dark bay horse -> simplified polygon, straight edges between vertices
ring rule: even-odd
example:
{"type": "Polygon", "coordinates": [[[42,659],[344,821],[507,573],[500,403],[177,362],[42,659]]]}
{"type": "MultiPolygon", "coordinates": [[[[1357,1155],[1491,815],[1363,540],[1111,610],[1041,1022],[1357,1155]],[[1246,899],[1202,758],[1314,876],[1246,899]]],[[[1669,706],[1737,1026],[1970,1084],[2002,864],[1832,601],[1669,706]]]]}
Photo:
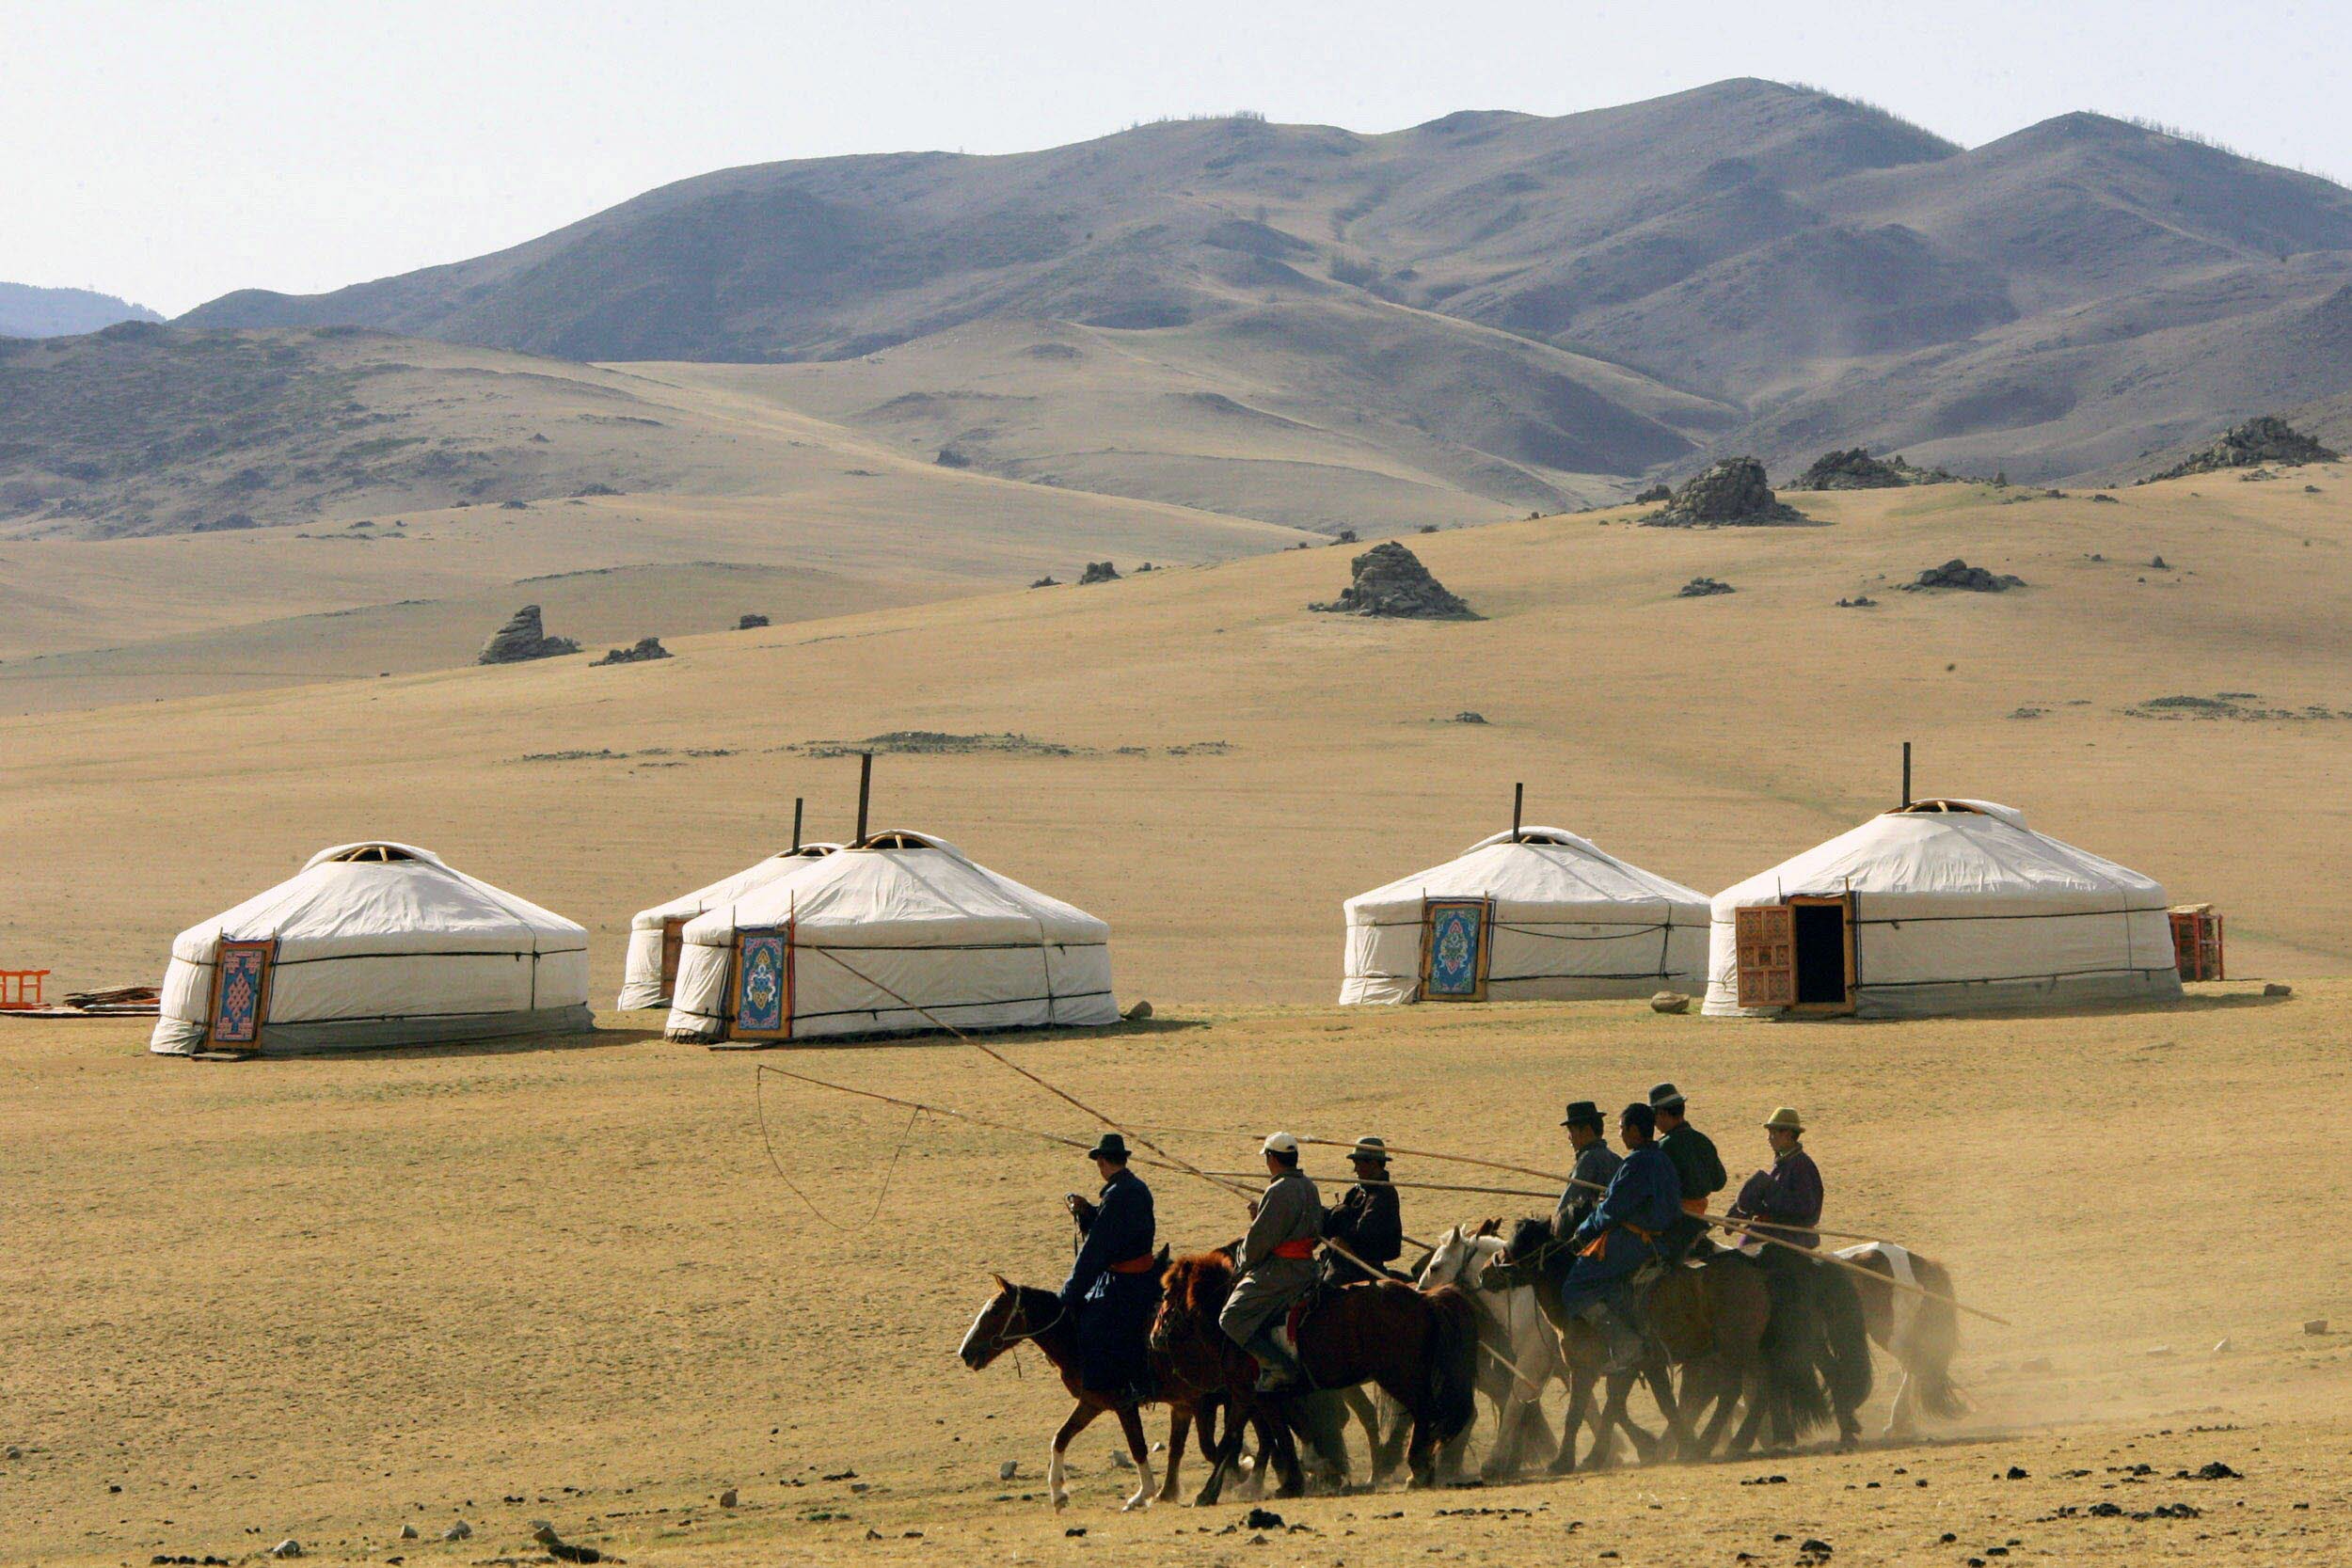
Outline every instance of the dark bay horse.
{"type": "MultiPolygon", "coordinates": [[[[1551,1469],[1564,1474],[1577,1467],[1576,1436],[1589,1416],[1595,1427],[1595,1444],[1585,1463],[1596,1465],[1608,1463],[1613,1432],[1622,1427],[1645,1460],[1661,1452],[1657,1439],[1631,1420],[1625,1404],[1637,1379],[1648,1383],[1667,1420],[1669,1451],[1677,1456],[1699,1457],[1712,1451],[1743,1392],[1764,1386],[1770,1370],[1763,1345],[1771,1316],[1771,1298],[1759,1272],[1743,1258],[1715,1253],[1695,1267],[1677,1265],[1667,1270],[1645,1290],[1640,1306],[1651,1340],[1647,1364],[1636,1372],[1603,1377],[1608,1356],[1605,1337],[1590,1323],[1563,1318],[1558,1291],[1547,1284],[1536,1291],[1569,1370],[1570,1401],[1562,1441],[1551,1469]],[[1687,1413],[1674,1393],[1671,1367],[1690,1369],[1685,1386],[1703,1390],[1694,1410],[1687,1413]],[[1705,1411],[1711,1398],[1718,1405],[1706,1430],[1693,1437],[1688,1417],[1705,1411]],[[1593,1416],[1593,1389],[1605,1381],[1605,1402],[1593,1416]]],[[[1521,1220],[1513,1231],[1504,1257],[1531,1256],[1551,1242],[1549,1225],[1545,1220],[1521,1220]]]]}
{"type": "MultiPolygon", "coordinates": [[[[1477,1322],[1470,1301],[1453,1286],[1426,1291],[1385,1280],[1324,1291],[1300,1325],[1297,1355],[1312,1387],[1334,1390],[1371,1381],[1400,1402],[1414,1424],[1406,1459],[1416,1486],[1434,1482],[1436,1449],[1466,1429],[1475,1415],[1477,1322]]],[[[1152,1331],[1152,1347],[1161,1354],[1205,1354],[1226,1371],[1231,1415],[1200,1501],[1214,1503],[1239,1446],[1244,1418],[1265,1402],[1283,1408],[1296,1401],[1255,1393],[1256,1363],[1227,1338],[1216,1322],[1235,1282],[1232,1257],[1222,1251],[1178,1258],[1166,1272],[1164,1299],[1152,1331]]],[[[1295,1452],[1284,1468],[1284,1495],[1294,1490],[1295,1452]]]]}
{"type": "Polygon", "coordinates": [[[1085,1390],[1080,1379],[1076,1325],[1055,1291],[1012,1284],[998,1275],[995,1294],[981,1307],[959,1350],[960,1358],[975,1371],[988,1366],[1007,1351],[1023,1342],[1033,1343],[1056,1370],[1076,1404],[1054,1437],[1048,1471],[1048,1497],[1057,1510],[1068,1504],[1064,1454],[1071,1441],[1104,1411],[1115,1412],[1140,1480],[1137,1489],[1122,1505],[1123,1511],[1148,1507],[1153,1500],[1172,1501],[1188,1434],[1196,1419],[1201,1423],[1203,1449],[1210,1446],[1213,1408],[1226,1393],[1220,1381],[1187,1382],[1170,1357],[1154,1353],[1150,1360],[1161,1399],[1170,1409],[1167,1478],[1154,1497],[1152,1462],[1137,1405],[1108,1393],[1085,1390]]]}

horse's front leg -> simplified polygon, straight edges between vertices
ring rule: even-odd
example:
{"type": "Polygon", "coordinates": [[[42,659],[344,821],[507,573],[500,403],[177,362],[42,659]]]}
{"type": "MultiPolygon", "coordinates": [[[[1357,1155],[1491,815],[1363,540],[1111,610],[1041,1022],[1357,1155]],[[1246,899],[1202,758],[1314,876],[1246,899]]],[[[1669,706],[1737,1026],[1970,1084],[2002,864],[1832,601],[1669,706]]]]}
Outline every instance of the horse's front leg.
{"type": "Polygon", "coordinates": [[[1569,1397],[1559,1445],[1549,1467],[1552,1474],[1561,1475],[1571,1473],[1577,1468],[1577,1450],[1580,1434],[1588,1417],[1593,1375],[1582,1369],[1572,1365],[1568,1374],[1569,1397]]]}
{"type": "Polygon", "coordinates": [[[1153,1500],[1154,1482],[1152,1464],[1139,1409],[1131,1403],[1119,1407],[1118,1416],[1139,1477],[1137,1488],[1122,1504],[1122,1512],[1148,1508],[1153,1500]]]}
{"type": "MultiPolygon", "coordinates": [[[[1223,1434],[1213,1449],[1212,1468],[1202,1489],[1196,1498],[1196,1506],[1214,1506],[1218,1502],[1226,1477],[1237,1455],[1248,1425],[1244,1401],[1235,1398],[1227,1403],[1222,1413],[1223,1434]]],[[[1208,1442],[1204,1433],[1204,1445],[1208,1442]]]]}
{"type": "MultiPolygon", "coordinates": [[[[1158,1495],[1158,1501],[1172,1504],[1178,1496],[1179,1473],[1194,1418],[1193,1407],[1176,1404],[1170,1410],[1167,1469],[1158,1495]]],[[[1204,1448],[1209,1444],[1204,1431],[1204,1448]]]]}
{"type": "Polygon", "coordinates": [[[1651,1458],[1678,1459],[1693,1444],[1693,1436],[1674,1388],[1672,1370],[1662,1358],[1654,1358],[1643,1372],[1666,1421],[1665,1432],[1651,1458]]]}
{"type": "Polygon", "coordinates": [[[1049,1498],[1054,1509],[1060,1510],[1068,1504],[1066,1479],[1065,1451],[1071,1441],[1091,1422],[1102,1407],[1082,1400],[1061,1425],[1053,1442],[1047,1475],[1049,1498]]]}

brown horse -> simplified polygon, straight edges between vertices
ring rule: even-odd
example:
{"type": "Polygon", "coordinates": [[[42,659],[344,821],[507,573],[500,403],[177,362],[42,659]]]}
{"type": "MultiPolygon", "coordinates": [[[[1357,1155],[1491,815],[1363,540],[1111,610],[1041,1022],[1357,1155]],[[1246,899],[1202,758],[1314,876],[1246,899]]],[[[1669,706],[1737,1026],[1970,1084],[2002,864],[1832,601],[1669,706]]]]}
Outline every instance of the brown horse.
{"type": "MultiPolygon", "coordinates": [[[[1562,1357],[1569,1370],[1570,1400],[1562,1441],[1551,1469],[1565,1474],[1577,1467],[1576,1436],[1589,1416],[1595,1424],[1595,1443],[1584,1463],[1596,1466],[1608,1463],[1613,1432],[1623,1427],[1644,1460],[1660,1455],[1659,1441],[1631,1420],[1625,1404],[1637,1379],[1647,1382],[1668,1423],[1666,1453],[1696,1458],[1712,1451],[1743,1392],[1766,1376],[1763,1342],[1772,1307],[1763,1279],[1747,1260],[1718,1253],[1702,1258],[1697,1266],[1669,1267],[1644,1291],[1640,1309],[1649,1332],[1646,1363],[1636,1372],[1603,1376],[1608,1355],[1605,1338],[1592,1323],[1564,1316],[1556,1287],[1539,1286],[1537,1297],[1559,1339],[1562,1357]],[[1704,1411],[1710,1397],[1720,1403],[1706,1431],[1694,1436],[1673,1389],[1671,1367],[1691,1369],[1695,1386],[1706,1390],[1695,1408],[1704,1411]],[[1592,1415],[1594,1386],[1606,1381],[1606,1398],[1597,1417],[1592,1415]]],[[[1522,1220],[1514,1231],[1504,1257],[1534,1256],[1551,1242],[1549,1223],[1544,1220],[1522,1220]]]]}
{"type": "Polygon", "coordinates": [[[1105,1410],[1116,1413],[1139,1478],[1138,1488],[1123,1503],[1122,1510],[1144,1508],[1155,1500],[1172,1502],[1188,1434],[1197,1418],[1200,1424],[1204,1450],[1211,1447],[1214,1411],[1226,1393],[1220,1381],[1193,1383],[1171,1357],[1153,1353],[1150,1365],[1162,1400],[1170,1410],[1167,1478],[1154,1498],[1152,1467],[1137,1405],[1106,1393],[1085,1390],[1080,1380],[1076,1327],[1056,1291],[1015,1285],[997,1275],[997,1291],[979,1310],[960,1349],[959,1355],[974,1371],[985,1368],[1009,1349],[1025,1341],[1035,1345],[1057,1372],[1076,1404],[1055,1435],[1048,1470],[1048,1497],[1057,1511],[1068,1503],[1064,1454],[1071,1441],[1105,1410]]]}
{"type": "MultiPolygon", "coordinates": [[[[1464,1430],[1474,1417],[1477,1333],[1475,1314],[1468,1298],[1451,1286],[1428,1291],[1383,1280],[1325,1291],[1300,1324],[1297,1355],[1312,1388],[1332,1390],[1372,1381],[1404,1405],[1413,1423],[1407,1460],[1416,1487],[1434,1482],[1436,1449],[1464,1430]]],[[[1151,1335],[1153,1350],[1170,1355],[1185,1345],[1208,1354],[1225,1373],[1232,1415],[1200,1501],[1213,1504],[1238,1448],[1243,1418],[1259,1408],[1256,1362],[1231,1343],[1216,1322],[1235,1282],[1232,1257],[1221,1251],[1179,1258],[1166,1272],[1165,1294],[1151,1335]]],[[[1284,1495],[1295,1495],[1295,1452],[1284,1471],[1284,1495]]],[[[1269,1402],[1285,1409],[1295,1402],[1277,1395],[1269,1402]]]]}

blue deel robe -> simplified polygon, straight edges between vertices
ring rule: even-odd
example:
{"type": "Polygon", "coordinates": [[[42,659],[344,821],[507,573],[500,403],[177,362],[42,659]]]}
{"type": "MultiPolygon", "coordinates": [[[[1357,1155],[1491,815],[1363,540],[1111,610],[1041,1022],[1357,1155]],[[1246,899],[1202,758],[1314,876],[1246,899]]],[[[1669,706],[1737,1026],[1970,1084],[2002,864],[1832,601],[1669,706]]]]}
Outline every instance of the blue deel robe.
{"type": "Polygon", "coordinates": [[[1082,1386],[1091,1391],[1117,1391],[1135,1387],[1148,1381],[1148,1336],[1162,1292],[1158,1270],[1115,1273],[1111,1265],[1152,1256],[1156,1244],[1152,1194],[1139,1178],[1122,1169],[1101,1188],[1098,1209],[1081,1229],[1074,1264],[1058,1295],[1065,1307],[1075,1315],[1082,1386]]]}
{"type": "Polygon", "coordinates": [[[1681,1186],[1677,1169],[1664,1153],[1653,1145],[1629,1151],[1616,1169],[1597,1205],[1574,1231],[1570,1243],[1579,1255],[1562,1286],[1563,1305],[1571,1316],[1590,1302],[1606,1296],[1644,1264],[1661,1256],[1655,1242],[1635,1233],[1630,1226],[1661,1239],[1681,1216],[1681,1186]],[[1584,1249],[1597,1241],[1605,1242],[1598,1256],[1584,1256],[1584,1249]]]}

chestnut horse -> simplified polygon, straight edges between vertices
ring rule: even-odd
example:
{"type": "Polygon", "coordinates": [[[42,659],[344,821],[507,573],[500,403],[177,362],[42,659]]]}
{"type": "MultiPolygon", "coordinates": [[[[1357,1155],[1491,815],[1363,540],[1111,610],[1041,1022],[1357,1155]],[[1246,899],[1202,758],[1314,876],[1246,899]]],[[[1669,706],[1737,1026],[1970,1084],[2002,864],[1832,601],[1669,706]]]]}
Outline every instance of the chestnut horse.
{"type": "MultiPolygon", "coordinates": [[[[1391,1280],[1327,1289],[1300,1324],[1297,1355],[1313,1389],[1336,1389],[1372,1381],[1402,1404],[1414,1424],[1406,1457],[1415,1487],[1434,1482],[1436,1449],[1468,1428],[1475,1414],[1477,1321],[1470,1301],[1453,1286],[1425,1291],[1391,1280]]],[[[1199,1501],[1214,1504],[1239,1447],[1244,1419],[1267,1402],[1280,1409],[1294,1401],[1256,1394],[1257,1364],[1227,1338],[1216,1322],[1235,1282],[1232,1259],[1222,1251],[1178,1258],[1165,1274],[1165,1296],[1151,1334],[1152,1349],[1164,1354],[1205,1353],[1224,1373],[1232,1416],[1199,1501]]],[[[1278,1439],[1278,1463],[1283,1464],[1283,1496],[1295,1495],[1295,1456],[1279,1454],[1289,1447],[1286,1429],[1278,1439]]]]}
{"type": "Polygon", "coordinates": [[[1138,1488],[1123,1502],[1122,1511],[1148,1507],[1154,1501],[1173,1501],[1187,1437],[1197,1417],[1200,1423],[1204,1450],[1212,1445],[1211,1423],[1215,1407],[1226,1391],[1216,1379],[1189,1382],[1172,1357],[1153,1352],[1149,1361],[1161,1399],[1171,1410],[1167,1477],[1154,1498],[1152,1463],[1137,1405],[1108,1393],[1085,1390],[1080,1380],[1076,1325],[1055,1291],[1012,1284],[997,1274],[996,1293],[979,1310],[958,1354],[974,1371],[987,1367],[1008,1350],[1025,1341],[1035,1345],[1056,1370],[1076,1404],[1055,1435],[1048,1470],[1048,1497],[1057,1511],[1068,1504],[1064,1456],[1069,1443],[1099,1416],[1108,1410],[1117,1416],[1139,1478],[1138,1488]]]}

